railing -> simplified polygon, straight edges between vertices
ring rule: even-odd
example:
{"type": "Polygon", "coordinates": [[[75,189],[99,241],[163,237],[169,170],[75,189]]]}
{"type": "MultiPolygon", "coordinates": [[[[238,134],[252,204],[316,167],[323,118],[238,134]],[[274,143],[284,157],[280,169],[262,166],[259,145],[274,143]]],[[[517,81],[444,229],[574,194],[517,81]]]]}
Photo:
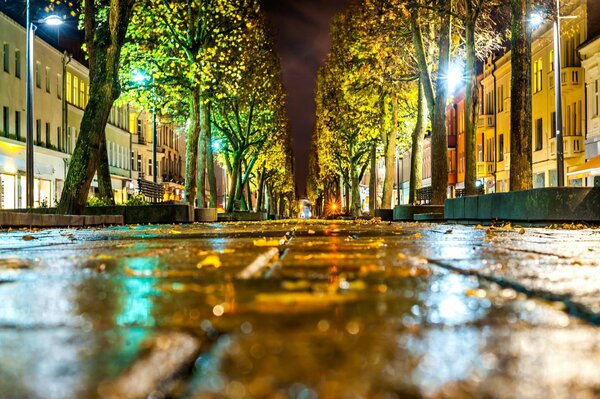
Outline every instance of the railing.
{"type": "Polygon", "coordinates": [[[477,162],[476,169],[477,167],[477,176],[478,178],[482,178],[493,174],[494,170],[494,162],[477,162]]]}
{"type": "Polygon", "coordinates": [[[150,199],[150,201],[155,203],[158,202],[162,202],[164,194],[164,188],[162,184],[160,184],[144,180],[140,178],[138,181],[138,188],[140,193],[146,197],[150,199]]]}
{"type": "Polygon", "coordinates": [[[495,115],[480,115],[478,118],[478,128],[487,128],[494,127],[495,125],[495,115]]]}
{"type": "Polygon", "coordinates": [[[416,199],[417,203],[422,204],[431,204],[432,197],[433,193],[432,186],[427,186],[429,187],[425,187],[416,190],[416,199]]]}
{"type": "MultiPolygon", "coordinates": [[[[465,196],[465,189],[456,189],[455,192],[455,196],[456,198],[460,198],[465,196]]],[[[477,186],[476,189],[476,193],[477,195],[481,195],[485,194],[485,190],[483,186],[477,186]]]]}

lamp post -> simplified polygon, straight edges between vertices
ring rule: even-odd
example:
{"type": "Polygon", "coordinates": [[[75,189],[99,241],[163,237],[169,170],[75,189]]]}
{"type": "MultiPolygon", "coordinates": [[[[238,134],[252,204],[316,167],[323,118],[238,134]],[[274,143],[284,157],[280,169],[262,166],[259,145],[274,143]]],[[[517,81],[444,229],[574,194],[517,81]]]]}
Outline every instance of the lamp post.
{"type": "MultiPolygon", "coordinates": [[[[32,208],[34,204],[34,154],[33,131],[33,67],[34,53],[33,51],[35,32],[37,28],[32,20],[30,0],[26,0],[26,5],[26,204],[27,208],[32,208]]],[[[53,26],[61,25],[63,21],[59,16],[49,16],[48,17],[35,23],[44,23],[53,26]]]]}
{"type": "Polygon", "coordinates": [[[560,33],[560,0],[556,0],[556,12],[553,27],[554,45],[555,83],[555,107],[556,129],[556,144],[557,174],[557,187],[564,187],[564,150],[562,126],[562,100],[561,67],[561,56],[560,33]]]}
{"type": "MultiPolygon", "coordinates": [[[[561,66],[560,19],[573,19],[577,16],[560,16],[560,0],[556,0],[556,6],[553,24],[553,49],[554,53],[553,58],[554,67],[555,99],[555,120],[556,128],[555,132],[556,140],[557,181],[557,186],[562,188],[565,184],[564,179],[565,178],[564,167],[564,137],[562,129],[563,125],[562,110],[562,79],[561,66]]],[[[544,17],[539,14],[533,14],[531,18],[531,22],[534,28],[540,25],[544,22],[544,17]]]]}

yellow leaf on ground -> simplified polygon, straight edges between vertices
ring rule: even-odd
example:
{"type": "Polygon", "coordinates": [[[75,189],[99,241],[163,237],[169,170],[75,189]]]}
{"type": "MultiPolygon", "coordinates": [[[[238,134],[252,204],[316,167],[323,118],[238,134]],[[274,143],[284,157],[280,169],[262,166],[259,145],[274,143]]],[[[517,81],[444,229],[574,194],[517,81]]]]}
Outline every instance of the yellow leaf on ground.
{"type": "Polygon", "coordinates": [[[219,257],[215,255],[212,255],[208,256],[202,261],[197,264],[198,269],[199,268],[208,267],[220,268],[222,264],[219,257]]]}
{"type": "Polygon", "coordinates": [[[261,238],[263,239],[253,240],[254,245],[259,247],[274,246],[278,246],[285,242],[284,240],[276,239],[271,239],[261,238]]]}

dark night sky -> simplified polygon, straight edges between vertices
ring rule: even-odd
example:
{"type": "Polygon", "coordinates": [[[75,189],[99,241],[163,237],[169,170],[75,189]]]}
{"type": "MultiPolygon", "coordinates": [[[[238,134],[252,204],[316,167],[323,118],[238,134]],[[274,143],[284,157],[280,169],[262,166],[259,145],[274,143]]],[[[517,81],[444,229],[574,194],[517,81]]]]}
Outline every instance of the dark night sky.
{"type": "Polygon", "coordinates": [[[264,7],[269,15],[273,25],[281,59],[282,65],[283,82],[287,93],[287,104],[293,137],[293,147],[296,160],[296,181],[298,185],[298,194],[302,196],[305,191],[311,135],[313,130],[315,118],[315,104],[314,100],[316,73],[330,48],[329,31],[329,25],[333,16],[346,7],[348,0],[263,0],[264,7]]]}

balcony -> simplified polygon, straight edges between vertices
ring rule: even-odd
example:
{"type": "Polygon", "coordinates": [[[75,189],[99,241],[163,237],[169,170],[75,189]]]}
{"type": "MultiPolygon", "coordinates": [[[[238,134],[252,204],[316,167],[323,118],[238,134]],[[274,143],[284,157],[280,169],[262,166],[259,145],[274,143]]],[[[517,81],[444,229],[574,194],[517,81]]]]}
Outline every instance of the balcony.
{"type": "Polygon", "coordinates": [[[477,178],[482,178],[493,175],[494,171],[494,162],[477,162],[476,168],[477,170],[477,178]]]}
{"type": "MultiPolygon", "coordinates": [[[[583,86],[584,80],[584,71],[582,67],[563,67],[561,71],[561,79],[562,87],[563,91],[568,91],[584,87],[583,86]]],[[[553,90],[555,85],[555,80],[554,71],[550,71],[548,75],[548,87],[553,90]]]]}
{"type": "Polygon", "coordinates": [[[495,115],[480,115],[478,119],[478,122],[477,127],[481,129],[489,128],[493,128],[495,125],[495,115]]]}
{"type": "MultiPolygon", "coordinates": [[[[563,154],[565,159],[570,158],[576,157],[580,156],[585,149],[583,141],[583,136],[563,136],[563,154]]],[[[556,137],[550,139],[550,156],[554,158],[556,157],[556,137]]]]}

